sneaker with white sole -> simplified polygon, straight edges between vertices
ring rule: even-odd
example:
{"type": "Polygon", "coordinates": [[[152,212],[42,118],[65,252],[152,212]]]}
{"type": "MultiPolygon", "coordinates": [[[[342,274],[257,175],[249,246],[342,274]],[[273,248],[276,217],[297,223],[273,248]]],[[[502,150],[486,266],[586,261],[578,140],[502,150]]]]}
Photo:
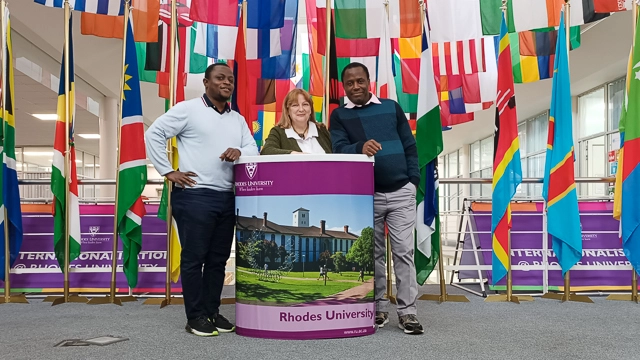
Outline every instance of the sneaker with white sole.
{"type": "Polygon", "coordinates": [[[386,312],[376,312],[375,322],[378,327],[379,328],[383,328],[389,321],[388,313],[386,312]]]}
{"type": "Polygon", "coordinates": [[[216,313],[211,317],[211,321],[216,328],[217,328],[219,332],[223,333],[227,333],[232,332],[235,330],[235,326],[227,319],[225,317],[218,313],[216,313]]]}
{"type": "Polygon", "coordinates": [[[403,330],[405,334],[413,334],[415,335],[424,333],[424,330],[422,326],[419,322],[416,315],[412,314],[405,315],[399,316],[399,328],[403,330]]]}
{"type": "Polygon", "coordinates": [[[185,330],[188,332],[198,336],[215,336],[219,335],[218,330],[214,324],[205,316],[200,316],[196,318],[188,320],[185,330]]]}

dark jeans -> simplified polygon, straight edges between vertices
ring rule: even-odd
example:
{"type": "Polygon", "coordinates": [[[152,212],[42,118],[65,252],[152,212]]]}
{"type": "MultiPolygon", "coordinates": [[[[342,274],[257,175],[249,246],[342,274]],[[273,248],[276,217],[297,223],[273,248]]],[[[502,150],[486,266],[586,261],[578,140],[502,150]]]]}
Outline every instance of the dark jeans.
{"type": "Polygon", "coordinates": [[[235,198],[233,192],[220,192],[209,189],[183,189],[179,187],[175,187],[172,193],[172,211],[178,228],[178,232],[182,248],[180,270],[186,315],[188,319],[194,319],[200,316],[211,316],[218,312],[225,275],[225,266],[230,254],[235,223],[235,198]]]}

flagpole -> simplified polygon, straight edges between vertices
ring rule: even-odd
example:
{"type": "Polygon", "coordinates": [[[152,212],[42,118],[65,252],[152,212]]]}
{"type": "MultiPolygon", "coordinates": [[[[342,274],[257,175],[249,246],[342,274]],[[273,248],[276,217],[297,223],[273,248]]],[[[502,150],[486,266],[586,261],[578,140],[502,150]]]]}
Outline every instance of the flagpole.
{"type": "MultiPolygon", "coordinates": [[[[10,259],[10,249],[8,221],[6,206],[5,203],[4,211],[2,215],[4,218],[4,264],[5,271],[4,288],[4,294],[3,298],[0,298],[0,304],[7,303],[29,303],[23,295],[16,295],[11,298],[10,291],[10,272],[11,268],[10,259]]],[[[6,99],[7,92],[5,88],[8,81],[7,77],[10,75],[6,72],[8,62],[6,49],[8,45],[7,40],[7,25],[5,22],[6,6],[6,2],[3,0],[0,3],[0,13],[2,25],[2,82],[2,117],[3,121],[1,125],[4,127],[7,118],[6,99]]]]}
{"type": "MultiPolygon", "coordinates": [[[[162,308],[168,305],[182,305],[184,300],[181,298],[171,298],[171,283],[172,263],[171,259],[172,249],[172,242],[173,222],[171,202],[171,192],[173,185],[169,179],[166,179],[167,202],[166,221],[167,230],[166,247],[166,266],[165,289],[165,298],[149,298],[142,304],[149,305],[158,305],[162,308]]],[[[173,107],[176,102],[176,51],[177,17],[177,0],[171,0],[171,14],[170,39],[170,60],[169,99],[169,107],[173,107]]],[[[167,151],[169,160],[172,161],[173,157],[173,148],[171,138],[167,142],[167,151]]]]}
{"type": "Polygon", "coordinates": [[[324,78],[325,82],[324,93],[324,123],[328,128],[329,124],[330,97],[330,53],[331,37],[332,15],[332,11],[331,0],[326,0],[326,24],[325,59],[325,71],[324,78]]]}
{"type": "MultiPolygon", "coordinates": [[[[637,304],[639,302],[638,293],[638,276],[635,268],[632,267],[632,283],[631,296],[624,294],[614,294],[610,295],[606,298],[607,300],[628,301],[632,301],[637,304]]],[[[638,4],[637,0],[633,0],[632,4],[633,4],[632,10],[633,14],[633,31],[632,50],[635,46],[635,42],[636,30],[638,18],[638,4]]],[[[621,167],[619,167],[618,171],[621,171],[621,167]]]]}
{"type": "MultiPolygon", "coordinates": [[[[440,303],[447,302],[469,302],[468,298],[463,295],[451,295],[447,294],[443,258],[442,233],[439,231],[439,254],[438,265],[439,281],[440,295],[425,294],[419,297],[418,300],[435,301],[440,303]]],[[[419,0],[419,5],[421,9],[421,22],[423,25],[423,31],[428,31],[428,27],[424,26],[426,18],[426,0],[419,0]]],[[[439,217],[439,214],[435,215],[439,217]]]]}
{"type": "MultiPolygon", "coordinates": [[[[513,289],[512,268],[511,264],[512,260],[511,255],[511,230],[510,227],[507,231],[507,250],[506,248],[507,261],[506,268],[507,272],[506,277],[506,294],[504,294],[489,296],[485,299],[485,302],[510,302],[520,304],[520,301],[533,301],[533,297],[524,295],[516,296],[513,295],[513,289]]],[[[502,0],[502,4],[501,9],[505,22],[508,26],[508,9],[507,0],[502,0]]],[[[507,221],[511,221],[510,216],[510,203],[507,208],[507,214],[504,216],[508,216],[507,221]]],[[[507,37],[508,35],[508,28],[507,29],[507,37]]]]}
{"type": "MultiPolygon", "coordinates": [[[[593,301],[587,296],[571,294],[570,287],[570,270],[565,272],[564,281],[564,293],[562,294],[548,293],[542,296],[542,298],[550,299],[561,300],[561,302],[571,301],[589,303],[593,303],[593,301]]],[[[564,11],[564,18],[566,41],[567,61],[569,64],[570,42],[570,0],[565,0],[564,11]]],[[[545,204],[546,211],[548,211],[547,204],[545,204]]]]}
{"type": "Polygon", "coordinates": [[[119,167],[121,143],[122,109],[123,105],[124,83],[125,70],[128,26],[130,11],[130,0],[125,0],[124,5],[124,22],[122,53],[122,70],[120,80],[120,93],[118,121],[116,157],[117,161],[116,170],[116,184],[114,210],[114,222],[112,250],[112,257],[110,291],[108,296],[101,298],[93,298],[87,303],[92,305],[101,304],[113,304],[122,306],[122,301],[136,301],[135,297],[131,296],[116,298],[116,281],[118,249],[118,216],[117,218],[119,191],[119,167]]]}

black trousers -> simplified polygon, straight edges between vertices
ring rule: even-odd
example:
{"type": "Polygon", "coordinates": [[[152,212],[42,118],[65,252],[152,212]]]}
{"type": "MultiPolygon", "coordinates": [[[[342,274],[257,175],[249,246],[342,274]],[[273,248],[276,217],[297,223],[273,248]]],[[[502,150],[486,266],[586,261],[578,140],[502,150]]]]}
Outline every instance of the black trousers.
{"type": "Polygon", "coordinates": [[[210,189],[183,189],[179,187],[174,187],[171,200],[173,215],[175,219],[182,248],[180,269],[183,294],[187,319],[194,319],[203,315],[209,317],[218,312],[225,275],[225,267],[231,251],[235,221],[235,198],[233,192],[221,192],[210,189]]]}

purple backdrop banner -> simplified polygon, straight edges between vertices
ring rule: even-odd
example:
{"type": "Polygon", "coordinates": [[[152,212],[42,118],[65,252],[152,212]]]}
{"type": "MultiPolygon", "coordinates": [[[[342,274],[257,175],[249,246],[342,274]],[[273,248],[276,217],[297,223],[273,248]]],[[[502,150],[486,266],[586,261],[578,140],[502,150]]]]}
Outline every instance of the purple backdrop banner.
{"type": "MultiPolygon", "coordinates": [[[[63,277],[53,251],[53,218],[50,213],[32,212],[24,212],[23,216],[24,240],[18,259],[13,267],[17,273],[11,275],[11,287],[16,291],[39,292],[60,292],[63,286],[63,277]],[[19,273],[23,269],[28,272],[38,268],[41,273],[19,273]]],[[[113,221],[113,205],[81,205],[81,256],[71,263],[70,267],[84,271],[93,268],[97,270],[111,267],[113,221]]],[[[139,256],[139,267],[144,268],[166,267],[166,223],[157,218],[158,205],[147,205],[147,215],[142,219],[143,239],[142,250],[139,256]]],[[[110,269],[105,272],[70,272],[70,291],[95,292],[107,292],[110,285],[110,269]]],[[[143,268],[139,273],[139,282],[135,292],[164,292],[165,272],[144,272],[143,268]]],[[[120,270],[117,274],[117,287],[119,292],[128,292],[127,282],[121,270],[122,262],[121,243],[119,239],[118,266],[120,270]]],[[[181,291],[180,282],[173,284],[175,291],[181,291]]]]}
{"type": "MultiPolygon", "coordinates": [[[[583,246],[583,256],[578,265],[607,266],[621,266],[630,265],[623,252],[618,234],[619,222],[612,217],[612,203],[580,203],[583,246]]],[[[511,265],[543,265],[543,240],[542,204],[536,203],[532,211],[513,211],[512,216],[513,225],[511,239],[511,265]]],[[[577,290],[612,290],[631,286],[632,271],[610,270],[595,270],[572,270],[571,275],[571,286],[577,290]]],[[[491,222],[491,212],[483,209],[470,212],[470,222],[465,235],[464,249],[472,250],[473,245],[470,232],[475,232],[475,245],[484,250],[479,257],[480,265],[490,265],[492,260],[491,222]]],[[[542,270],[513,270],[513,289],[542,289],[544,275],[542,270]]],[[[564,286],[561,270],[548,270],[548,282],[550,289],[558,289],[564,286]]],[[[558,265],[556,256],[552,249],[551,239],[549,236],[547,253],[549,265],[558,265]]],[[[460,262],[465,265],[476,264],[473,252],[465,251],[460,262]]],[[[478,278],[478,271],[460,271],[460,278],[478,278]]],[[[504,288],[506,284],[506,279],[498,282],[497,289],[504,288]]],[[[490,285],[492,282],[491,271],[486,271],[486,275],[490,285]]]]}

